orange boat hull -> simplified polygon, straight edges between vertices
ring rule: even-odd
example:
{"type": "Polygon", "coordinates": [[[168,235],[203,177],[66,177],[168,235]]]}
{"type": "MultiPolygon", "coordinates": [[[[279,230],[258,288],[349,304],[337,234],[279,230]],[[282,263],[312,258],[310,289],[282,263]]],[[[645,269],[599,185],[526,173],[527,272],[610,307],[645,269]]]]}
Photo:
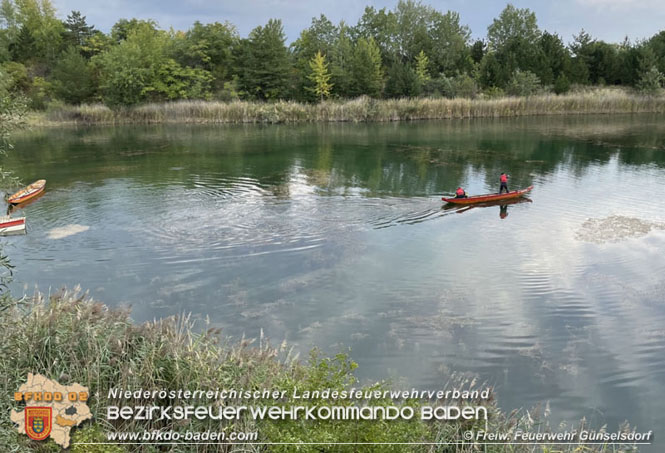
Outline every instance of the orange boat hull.
{"type": "Polygon", "coordinates": [[[43,193],[45,188],[46,180],[38,180],[25,188],[19,191],[12,195],[8,199],[9,204],[17,204],[25,202],[34,198],[43,193]]]}
{"type": "Polygon", "coordinates": [[[517,198],[522,196],[526,194],[532,190],[534,186],[529,186],[528,188],[516,191],[500,194],[492,194],[472,196],[465,198],[449,198],[443,197],[442,200],[449,203],[458,204],[470,204],[490,202],[494,201],[507,200],[517,198]]]}

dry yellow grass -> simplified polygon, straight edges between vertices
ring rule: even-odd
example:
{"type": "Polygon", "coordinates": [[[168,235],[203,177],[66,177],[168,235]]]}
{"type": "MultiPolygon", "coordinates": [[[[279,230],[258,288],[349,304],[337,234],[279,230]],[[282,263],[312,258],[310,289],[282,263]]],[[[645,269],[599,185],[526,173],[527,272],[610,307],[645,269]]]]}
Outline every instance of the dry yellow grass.
{"type": "Polygon", "coordinates": [[[327,101],[316,104],[307,104],[288,101],[265,103],[242,101],[223,102],[195,101],[185,101],[147,104],[115,111],[101,104],[55,107],[44,114],[32,117],[32,124],[58,124],[62,123],[93,124],[162,123],[280,123],[303,122],[351,122],[500,117],[569,114],[656,113],[665,113],[665,96],[643,96],[619,89],[597,89],[591,91],[562,95],[549,94],[527,97],[507,97],[496,99],[469,99],[423,98],[378,100],[367,97],[341,101],[327,101]]]}

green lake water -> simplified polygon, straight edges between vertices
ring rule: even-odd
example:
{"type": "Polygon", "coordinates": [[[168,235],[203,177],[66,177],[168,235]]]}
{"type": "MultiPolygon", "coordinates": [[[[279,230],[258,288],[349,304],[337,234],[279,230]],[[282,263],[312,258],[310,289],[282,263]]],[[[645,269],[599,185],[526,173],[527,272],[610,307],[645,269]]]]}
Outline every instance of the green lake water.
{"type": "Polygon", "coordinates": [[[514,119],[376,124],[337,124],[252,126],[176,125],[41,129],[22,133],[4,164],[26,182],[47,178],[46,194],[13,215],[27,215],[28,235],[3,238],[4,249],[16,267],[14,293],[50,292],[80,283],[92,296],[112,306],[130,305],[137,321],[186,312],[222,328],[225,335],[258,337],[262,332],[276,343],[285,339],[303,353],[316,345],[329,355],[350,348],[363,382],[392,378],[400,388],[442,389],[452,373],[463,373],[494,385],[501,405],[506,410],[549,402],[552,421],[588,419],[596,428],[606,423],[611,430],[625,420],[643,430],[655,429],[665,437],[665,117],[642,115],[522,118],[514,119]],[[535,186],[527,201],[503,206],[445,209],[440,197],[461,185],[471,194],[496,192],[501,171],[510,173],[509,188],[535,186]]]}

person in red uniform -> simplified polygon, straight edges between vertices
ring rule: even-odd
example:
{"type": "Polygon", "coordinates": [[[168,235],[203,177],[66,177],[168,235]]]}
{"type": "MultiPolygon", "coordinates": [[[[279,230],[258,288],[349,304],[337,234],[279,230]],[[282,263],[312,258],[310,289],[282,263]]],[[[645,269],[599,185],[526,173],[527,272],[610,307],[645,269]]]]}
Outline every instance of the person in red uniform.
{"type": "Polygon", "coordinates": [[[509,176],[504,173],[501,173],[500,178],[500,194],[504,192],[502,191],[505,189],[507,194],[509,191],[507,184],[508,178],[508,177],[509,176]]]}
{"type": "Polygon", "coordinates": [[[467,196],[464,190],[460,187],[458,187],[456,191],[456,198],[467,198],[467,196]]]}

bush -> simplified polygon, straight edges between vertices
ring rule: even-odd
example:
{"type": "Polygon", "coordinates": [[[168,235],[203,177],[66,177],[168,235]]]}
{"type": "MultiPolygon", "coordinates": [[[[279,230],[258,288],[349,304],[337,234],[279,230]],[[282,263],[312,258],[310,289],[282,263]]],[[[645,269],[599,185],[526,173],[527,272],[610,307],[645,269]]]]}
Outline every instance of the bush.
{"type": "Polygon", "coordinates": [[[516,70],[506,89],[508,94],[516,96],[530,96],[538,93],[541,88],[540,80],[537,75],[529,71],[524,71],[516,70]]]}
{"type": "Polygon", "coordinates": [[[390,98],[409,97],[415,97],[421,94],[422,89],[421,84],[416,73],[410,65],[398,63],[391,66],[388,72],[388,78],[385,89],[385,95],[390,98]]]}
{"type": "Polygon", "coordinates": [[[53,70],[52,75],[54,91],[57,97],[69,103],[77,105],[90,100],[95,90],[92,74],[86,59],[82,56],[76,48],[70,47],[60,57],[53,70]]]}
{"type": "Polygon", "coordinates": [[[662,87],[663,82],[664,78],[663,74],[655,67],[657,66],[652,66],[649,70],[644,73],[641,78],[637,85],[638,91],[644,94],[650,95],[654,95],[659,93],[662,87]]]}
{"type": "Polygon", "coordinates": [[[462,74],[454,77],[452,84],[454,93],[454,97],[468,98],[472,99],[476,97],[478,91],[478,87],[475,81],[472,77],[467,74],[462,74]]]}
{"type": "Polygon", "coordinates": [[[214,93],[214,100],[226,102],[236,101],[240,99],[238,91],[237,81],[235,80],[224,82],[223,87],[214,93]]]}
{"type": "Polygon", "coordinates": [[[423,88],[423,94],[427,96],[434,97],[445,97],[450,98],[454,97],[454,92],[453,87],[452,80],[444,75],[445,74],[440,74],[438,77],[430,79],[424,83],[423,88]]]}
{"type": "Polygon", "coordinates": [[[556,94],[562,94],[567,93],[570,89],[571,85],[565,74],[560,74],[555,81],[553,89],[556,94]]]}
{"type": "Polygon", "coordinates": [[[72,447],[69,453],[125,453],[127,450],[118,445],[103,444],[109,440],[100,425],[87,425],[81,429],[77,429],[73,431],[71,439],[72,447]],[[99,443],[96,445],[90,443],[92,443],[99,443]]]}
{"type": "Polygon", "coordinates": [[[505,94],[504,90],[499,87],[493,86],[484,90],[483,93],[484,97],[488,99],[496,99],[501,98],[505,96],[505,94]]]}
{"type": "Polygon", "coordinates": [[[31,84],[28,74],[27,68],[21,63],[11,61],[3,64],[2,69],[8,79],[6,80],[7,85],[6,87],[7,91],[20,92],[25,92],[30,88],[31,84]]]}

